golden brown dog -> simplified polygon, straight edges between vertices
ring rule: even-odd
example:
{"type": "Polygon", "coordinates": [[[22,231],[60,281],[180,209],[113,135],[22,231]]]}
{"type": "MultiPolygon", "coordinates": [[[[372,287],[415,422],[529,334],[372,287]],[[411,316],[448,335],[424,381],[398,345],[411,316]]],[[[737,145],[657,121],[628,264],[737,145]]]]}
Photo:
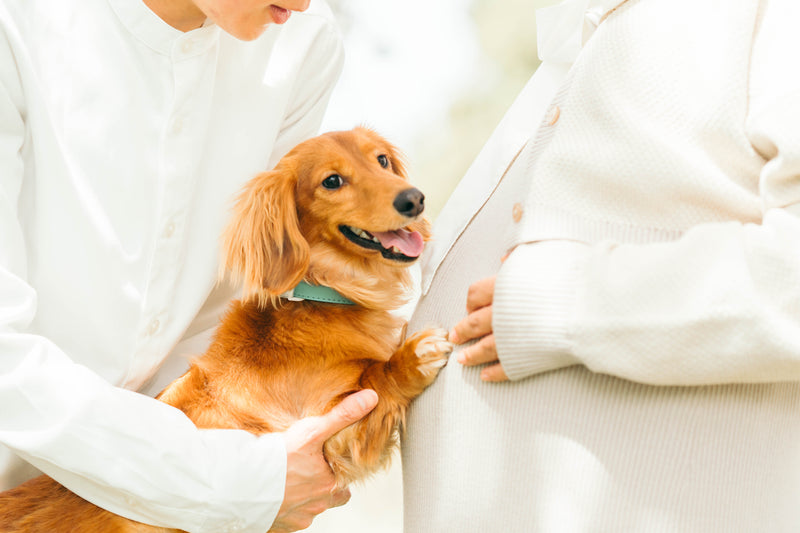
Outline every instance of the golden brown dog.
{"type": "MultiPolygon", "coordinates": [[[[391,456],[398,426],[410,401],[432,382],[451,348],[442,330],[427,330],[401,343],[402,321],[388,312],[402,305],[411,281],[406,268],[418,258],[429,235],[429,224],[422,216],[424,196],[407,182],[405,169],[394,147],[370,129],[358,128],[352,131],[328,133],[302,143],[283,158],[273,171],[258,175],[248,183],[238,199],[223,239],[223,268],[243,285],[243,300],[232,303],[207,352],[193,361],[189,371],[167,387],[158,398],[184,411],[199,428],[241,428],[257,434],[283,431],[297,419],[326,412],[347,395],[363,388],[374,388],[381,400],[365,419],[339,432],[325,443],[324,452],[341,486],[362,479],[386,465],[391,456]],[[281,295],[302,281],[335,289],[356,305],[282,299],[281,295]]],[[[44,475],[0,495],[0,531],[7,532],[144,532],[171,531],[130,521],[92,505],[44,475]]]]}

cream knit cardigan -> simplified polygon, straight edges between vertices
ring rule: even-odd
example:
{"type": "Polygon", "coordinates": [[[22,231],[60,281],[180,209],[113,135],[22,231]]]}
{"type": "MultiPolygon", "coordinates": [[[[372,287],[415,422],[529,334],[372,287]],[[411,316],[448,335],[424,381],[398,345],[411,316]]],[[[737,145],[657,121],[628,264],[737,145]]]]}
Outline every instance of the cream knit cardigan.
{"type": "Polygon", "coordinates": [[[534,149],[529,158],[530,187],[520,223],[513,223],[510,245],[540,242],[514,253],[501,273],[497,292],[495,326],[506,371],[515,379],[546,370],[580,362],[594,371],[661,386],[800,380],[800,64],[800,1],[634,0],[615,11],[588,42],[552,105],[559,108],[559,121],[538,131],[550,140],[534,149]]]}
{"type": "Polygon", "coordinates": [[[495,294],[494,327],[501,361],[512,382],[503,384],[481,383],[477,372],[451,361],[433,386],[412,405],[403,442],[406,532],[761,531],[800,531],[800,71],[798,65],[800,2],[794,0],[630,0],[611,14],[588,41],[538,127],[509,173],[452,245],[441,264],[426,265],[424,272],[435,273],[411,322],[411,332],[435,322],[449,327],[462,318],[466,287],[477,278],[499,272],[495,294]],[[514,252],[500,269],[499,255],[516,245],[514,252]],[[509,181],[524,170],[524,187],[509,181]]]}

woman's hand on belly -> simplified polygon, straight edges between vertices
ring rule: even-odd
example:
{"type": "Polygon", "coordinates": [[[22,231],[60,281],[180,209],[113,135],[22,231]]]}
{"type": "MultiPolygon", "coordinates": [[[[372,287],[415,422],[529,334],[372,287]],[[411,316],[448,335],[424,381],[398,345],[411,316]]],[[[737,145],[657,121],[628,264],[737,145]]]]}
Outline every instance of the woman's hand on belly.
{"type": "Polygon", "coordinates": [[[467,316],[455,325],[449,335],[449,340],[457,345],[463,344],[475,340],[474,344],[461,350],[457,357],[457,361],[466,366],[488,365],[481,372],[481,380],[492,382],[508,381],[508,379],[499,361],[492,324],[492,307],[496,277],[492,276],[478,281],[471,285],[468,291],[467,302],[467,316]]]}

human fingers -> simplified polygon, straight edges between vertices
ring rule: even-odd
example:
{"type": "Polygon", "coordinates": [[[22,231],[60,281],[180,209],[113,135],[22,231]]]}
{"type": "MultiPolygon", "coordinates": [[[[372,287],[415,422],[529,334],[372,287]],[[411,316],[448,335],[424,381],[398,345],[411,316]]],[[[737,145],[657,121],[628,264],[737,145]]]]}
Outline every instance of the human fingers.
{"type": "Polygon", "coordinates": [[[457,361],[463,365],[468,366],[472,366],[494,362],[498,360],[495,338],[493,334],[489,334],[473,345],[465,348],[460,351],[457,357],[457,361]]]}
{"type": "Polygon", "coordinates": [[[350,496],[349,490],[338,488],[332,471],[320,451],[312,453],[300,450],[287,449],[287,471],[283,501],[270,531],[295,531],[307,528],[315,516],[334,506],[345,504],[350,496]]]}
{"type": "Polygon", "coordinates": [[[269,532],[295,531],[308,528],[315,517],[328,509],[345,505],[351,499],[351,493],[348,487],[336,487],[329,490],[327,494],[312,495],[312,492],[306,492],[300,500],[286,505],[290,495],[287,494],[278,516],[269,532]]]}
{"type": "Polygon", "coordinates": [[[493,277],[485,278],[474,283],[469,287],[467,297],[467,312],[470,313],[478,309],[492,304],[496,277],[494,275],[493,277]]]}
{"type": "Polygon", "coordinates": [[[330,507],[336,507],[341,506],[345,504],[349,501],[351,497],[351,493],[349,489],[345,487],[345,488],[335,490],[331,496],[330,507]]]}
{"type": "Polygon", "coordinates": [[[296,512],[291,515],[286,517],[284,519],[276,520],[271,526],[268,533],[291,533],[309,528],[317,514],[305,512],[296,512]]]}
{"type": "Polygon", "coordinates": [[[365,416],[377,405],[378,397],[375,391],[368,389],[364,389],[348,396],[326,414],[316,418],[309,429],[310,433],[308,443],[321,446],[330,437],[342,429],[356,422],[365,416]]]}
{"type": "Polygon", "coordinates": [[[455,325],[449,334],[449,340],[456,344],[462,344],[470,340],[482,337],[492,332],[492,309],[490,305],[487,307],[483,307],[475,311],[468,314],[469,315],[455,325]]]}
{"type": "Polygon", "coordinates": [[[508,378],[502,367],[500,363],[495,363],[497,364],[490,365],[482,369],[480,374],[481,380],[488,382],[497,382],[508,381],[508,378]]]}
{"type": "Polygon", "coordinates": [[[501,258],[501,263],[504,263],[508,258],[514,251],[516,248],[516,244],[515,246],[506,251],[506,252],[501,258]]]}

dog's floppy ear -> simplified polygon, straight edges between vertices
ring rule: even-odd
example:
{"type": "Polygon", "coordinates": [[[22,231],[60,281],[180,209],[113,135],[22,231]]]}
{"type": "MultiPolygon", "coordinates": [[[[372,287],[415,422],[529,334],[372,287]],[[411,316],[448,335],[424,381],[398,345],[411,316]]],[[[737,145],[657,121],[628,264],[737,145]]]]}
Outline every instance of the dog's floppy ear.
{"type": "Polygon", "coordinates": [[[255,297],[262,306],[275,297],[292,288],[302,280],[309,263],[309,245],[300,233],[295,202],[297,175],[292,165],[282,162],[272,171],[260,174],[250,181],[236,200],[231,219],[223,235],[222,260],[222,273],[229,270],[233,280],[243,284],[243,298],[248,299],[255,297]]]}
{"type": "Polygon", "coordinates": [[[393,145],[389,144],[389,148],[387,156],[389,157],[391,163],[391,167],[395,174],[407,179],[408,177],[406,162],[404,154],[393,145]]]}

